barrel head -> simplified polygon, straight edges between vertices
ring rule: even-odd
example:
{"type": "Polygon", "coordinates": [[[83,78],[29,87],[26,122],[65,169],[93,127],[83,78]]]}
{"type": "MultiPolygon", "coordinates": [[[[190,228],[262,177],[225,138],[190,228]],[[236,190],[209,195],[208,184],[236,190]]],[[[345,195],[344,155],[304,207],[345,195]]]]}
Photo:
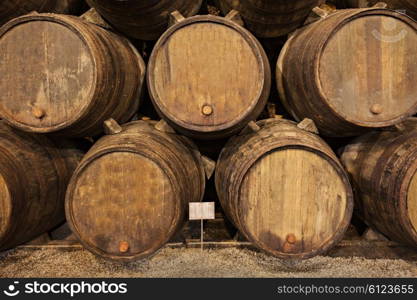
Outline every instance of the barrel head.
{"type": "Polygon", "coordinates": [[[319,86],[330,107],[340,116],[351,123],[365,127],[381,127],[394,124],[406,116],[412,115],[417,109],[417,86],[415,82],[417,75],[417,35],[416,26],[404,21],[395,16],[374,14],[364,17],[357,17],[347,22],[332,34],[324,47],[319,64],[319,86]]]}
{"type": "Polygon", "coordinates": [[[265,93],[269,94],[270,74],[268,62],[263,59],[265,54],[253,37],[246,30],[230,21],[213,16],[201,17],[190,18],[175,25],[162,36],[155,48],[149,64],[148,83],[151,97],[161,115],[183,133],[195,132],[198,137],[213,135],[219,132],[227,130],[244,122],[250,116],[255,119],[254,110],[260,111],[264,105],[266,100],[265,93]]]}
{"type": "Polygon", "coordinates": [[[331,159],[322,154],[300,148],[279,148],[262,156],[249,170],[244,177],[240,190],[238,213],[244,234],[260,248],[278,257],[291,258],[307,258],[322,253],[342,237],[349,223],[351,215],[352,203],[350,186],[340,166],[331,159]]]}
{"type": "Polygon", "coordinates": [[[67,126],[77,120],[88,106],[93,84],[95,77],[95,63],[84,40],[79,33],[58,21],[54,22],[52,18],[45,20],[26,20],[26,22],[13,21],[4,26],[0,33],[0,72],[2,76],[0,83],[0,116],[16,127],[27,131],[43,133],[56,131],[67,126]]]}
{"type": "Polygon", "coordinates": [[[83,167],[75,176],[67,196],[67,217],[74,232],[80,239],[86,248],[96,254],[109,259],[126,261],[145,257],[155,252],[166,243],[177,228],[180,212],[179,204],[174,197],[174,189],[168,176],[160,166],[152,160],[137,153],[117,151],[96,157],[83,167]]]}

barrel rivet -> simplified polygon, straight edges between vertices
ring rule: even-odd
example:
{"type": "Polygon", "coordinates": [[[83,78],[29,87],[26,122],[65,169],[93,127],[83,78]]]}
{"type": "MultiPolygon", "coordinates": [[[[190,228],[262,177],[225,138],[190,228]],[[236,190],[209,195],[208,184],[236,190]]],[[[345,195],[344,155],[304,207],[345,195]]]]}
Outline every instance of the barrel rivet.
{"type": "Polygon", "coordinates": [[[210,105],[204,105],[202,108],[202,113],[207,116],[211,116],[209,115],[213,114],[213,107],[210,105]]]}
{"type": "Polygon", "coordinates": [[[121,241],[119,244],[119,251],[122,253],[126,253],[129,249],[129,243],[125,241],[121,241]]]}
{"type": "Polygon", "coordinates": [[[383,109],[381,105],[379,104],[375,104],[371,106],[370,111],[374,114],[381,114],[383,109]]]}
{"type": "Polygon", "coordinates": [[[41,119],[45,116],[46,112],[42,109],[37,107],[33,107],[32,110],[32,114],[33,114],[35,118],[40,119],[41,119]]]}

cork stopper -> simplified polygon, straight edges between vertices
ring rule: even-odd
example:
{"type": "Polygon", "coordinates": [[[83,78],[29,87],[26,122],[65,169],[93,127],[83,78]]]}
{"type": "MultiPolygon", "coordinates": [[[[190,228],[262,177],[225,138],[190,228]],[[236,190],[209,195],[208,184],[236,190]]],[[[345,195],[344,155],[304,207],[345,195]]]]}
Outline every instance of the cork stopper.
{"type": "Polygon", "coordinates": [[[125,253],[129,250],[129,246],[128,242],[124,241],[121,241],[119,244],[119,250],[121,253],[125,253]]]}

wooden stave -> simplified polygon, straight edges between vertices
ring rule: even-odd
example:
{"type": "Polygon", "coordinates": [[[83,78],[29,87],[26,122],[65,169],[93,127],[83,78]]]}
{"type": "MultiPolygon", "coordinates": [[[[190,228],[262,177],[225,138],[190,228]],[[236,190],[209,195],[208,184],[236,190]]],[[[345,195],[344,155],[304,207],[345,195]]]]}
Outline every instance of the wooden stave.
{"type": "Polygon", "coordinates": [[[178,0],[172,1],[168,0],[148,2],[136,3],[124,7],[119,4],[108,4],[109,1],[91,0],[87,0],[90,6],[95,8],[112,26],[121,32],[132,38],[143,40],[157,40],[162,33],[168,28],[169,13],[177,10],[186,17],[192,16],[198,13],[202,4],[203,0],[194,0],[190,1],[184,0],[178,0]],[[141,12],[133,15],[132,11],[141,12]],[[130,18],[130,22],[126,21],[127,16],[130,18]],[[105,2],[107,6],[102,3],[105,2]]]}
{"type": "Polygon", "coordinates": [[[348,172],[355,190],[355,213],[369,226],[393,240],[413,247],[417,247],[417,231],[413,226],[408,216],[407,201],[408,188],[413,176],[417,170],[417,163],[413,161],[417,151],[417,141],[416,120],[411,121],[405,121],[406,129],[394,129],[383,131],[373,131],[356,139],[344,148],[341,160],[348,172]]]}
{"type": "Polygon", "coordinates": [[[343,237],[346,230],[349,225],[353,210],[353,195],[347,175],[337,157],[328,145],[314,134],[306,132],[296,127],[295,122],[284,120],[269,119],[258,121],[257,125],[261,128],[258,132],[236,136],[230,139],[222,151],[217,163],[215,175],[215,181],[217,193],[224,212],[244,237],[260,249],[265,252],[274,256],[285,259],[291,258],[298,259],[307,259],[325,253],[339,242],[343,237]],[[290,148],[309,150],[325,159],[333,165],[341,177],[347,189],[347,202],[346,213],[343,221],[334,235],[332,240],[325,242],[322,247],[313,250],[309,252],[294,254],[284,253],[275,249],[268,249],[257,243],[248,230],[245,230],[245,226],[241,221],[239,215],[239,202],[238,197],[240,188],[243,181],[244,177],[251,166],[261,157],[267,153],[279,148],[283,149],[290,148]]]}
{"type": "Polygon", "coordinates": [[[72,174],[83,154],[75,142],[57,139],[51,139],[47,137],[23,132],[13,129],[1,120],[0,127],[1,141],[3,145],[0,155],[3,170],[2,175],[6,179],[10,194],[11,214],[5,229],[3,228],[0,240],[0,250],[9,249],[29,241],[56,226],[65,220],[64,203],[66,187],[72,174]],[[48,216],[42,215],[46,211],[48,212],[48,216]]]}
{"type": "Polygon", "coordinates": [[[3,26],[0,30],[0,37],[14,27],[27,22],[42,20],[57,23],[67,27],[77,34],[87,46],[94,61],[95,70],[94,81],[90,88],[89,105],[70,120],[60,125],[49,127],[35,127],[15,122],[11,116],[3,116],[4,120],[12,126],[24,131],[35,133],[49,133],[69,137],[75,137],[96,136],[102,132],[102,122],[111,117],[122,123],[127,122],[136,112],[139,106],[143,88],[146,66],[141,56],[131,43],[126,39],[100,27],[72,16],[52,14],[39,14],[35,13],[14,19],[3,26]],[[116,82],[113,78],[115,72],[120,75],[124,73],[124,77],[120,77],[116,82]],[[115,88],[109,88],[113,82],[119,84],[115,88]],[[120,84],[128,80],[131,82],[124,86],[120,84]]]}
{"type": "Polygon", "coordinates": [[[161,37],[155,45],[153,53],[156,53],[168,38],[178,29],[191,24],[201,22],[213,22],[222,24],[231,27],[239,32],[246,40],[250,42],[255,49],[259,53],[258,60],[262,66],[264,78],[263,88],[258,97],[257,103],[244,115],[237,120],[234,120],[232,124],[218,125],[216,130],[210,132],[198,131],[195,126],[185,124],[179,120],[169,116],[160,107],[161,100],[157,98],[157,93],[153,84],[154,80],[152,71],[155,64],[155,55],[151,55],[150,59],[148,63],[147,82],[148,91],[152,102],[157,113],[163,119],[173,128],[180,133],[189,137],[200,140],[217,140],[229,137],[237,133],[247,125],[250,121],[254,121],[262,112],[267,102],[270,92],[272,75],[270,69],[269,60],[260,42],[245,29],[237,24],[224,18],[211,15],[205,16],[196,16],[188,18],[170,27],[161,37]]]}
{"type": "MultiPolygon", "coordinates": [[[[300,120],[304,118],[311,118],[316,124],[319,129],[321,134],[331,137],[350,136],[357,136],[375,128],[388,127],[402,122],[414,114],[417,109],[417,102],[410,111],[395,119],[383,122],[376,122],[365,127],[364,124],[357,124],[346,119],[338,114],[326,99],[321,88],[320,82],[317,76],[317,69],[320,62],[320,57],[328,40],[340,27],[354,19],[365,16],[377,15],[379,12],[389,16],[393,16],[404,21],[410,21],[409,17],[387,9],[371,8],[363,9],[348,9],[337,11],[324,19],[310,25],[295,32],[288,40],[280,54],[276,68],[276,77],[277,85],[281,101],[287,110],[296,120],[300,120]],[[286,65],[294,65],[290,64],[287,53],[291,47],[296,47],[299,44],[303,44],[306,49],[319,49],[316,51],[312,50],[305,56],[302,64],[299,63],[295,65],[302,66],[303,70],[293,71],[287,67],[296,79],[290,85],[285,78],[292,77],[282,71],[286,65]],[[298,96],[297,100],[291,99],[295,96],[288,96],[291,90],[303,91],[298,96]],[[312,45],[305,43],[306,37],[316,36],[316,39],[309,39],[312,45]],[[297,78],[297,74],[304,74],[303,78],[297,78]],[[311,75],[315,79],[309,80],[311,75]],[[303,99],[311,99],[309,102],[303,99]],[[304,68],[308,68],[307,72],[304,68]]],[[[417,27],[413,22],[408,22],[409,26],[417,27]]]]}
{"type": "Polygon", "coordinates": [[[82,160],[72,177],[66,192],[65,209],[67,221],[72,231],[84,247],[94,254],[112,261],[127,262],[134,261],[148,257],[159,251],[184,225],[188,211],[188,202],[202,202],[206,183],[204,170],[201,155],[192,141],[176,134],[161,132],[154,128],[156,121],[133,121],[122,126],[123,131],[118,134],[104,136],[98,140],[82,160]],[[164,169],[165,174],[171,179],[173,190],[177,197],[178,202],[175,222],[165,237],[163,242],[155,247],[140,253],[128,256],[123,255],[117,256],[106,253],[94,245],[85,242],[78,229],[73,215],[72,206],[74,192],[77,186],[77,179],[88,166],[97,158],[115,152],[129,152],[142,155],[154,161],[164,169]],[[179,162],[183,166],[179,168],[179,162]]]}
{"type": "Polygon", "coordinates": [[[262,1],[262,3],[252,3],[255,1],[243,1],[244,3],[233,4],[233,1],[229,0],[215,0],[218,6],[225,15],[232,9],[238,10],[242,16],[248,29],[257,36],[263,38],[274,38],[288,34],[302,26],[313,8],[319,5],[321,1],[317,0],[311,0],[302,7],[288,7],[288,3],[279,3],[276,1],[262,1]]]}

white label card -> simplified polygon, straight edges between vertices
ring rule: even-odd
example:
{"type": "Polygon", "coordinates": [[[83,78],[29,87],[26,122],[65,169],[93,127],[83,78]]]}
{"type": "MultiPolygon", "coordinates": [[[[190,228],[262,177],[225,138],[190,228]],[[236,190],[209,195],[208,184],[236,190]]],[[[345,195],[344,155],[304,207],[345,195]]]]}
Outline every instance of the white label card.
{"type": "Polygon", "coordinates": [[[189,204],[189,220],[198,220],[215,219],[215,203],[213,202],[192,202],[190,203],[189,204]]]}

